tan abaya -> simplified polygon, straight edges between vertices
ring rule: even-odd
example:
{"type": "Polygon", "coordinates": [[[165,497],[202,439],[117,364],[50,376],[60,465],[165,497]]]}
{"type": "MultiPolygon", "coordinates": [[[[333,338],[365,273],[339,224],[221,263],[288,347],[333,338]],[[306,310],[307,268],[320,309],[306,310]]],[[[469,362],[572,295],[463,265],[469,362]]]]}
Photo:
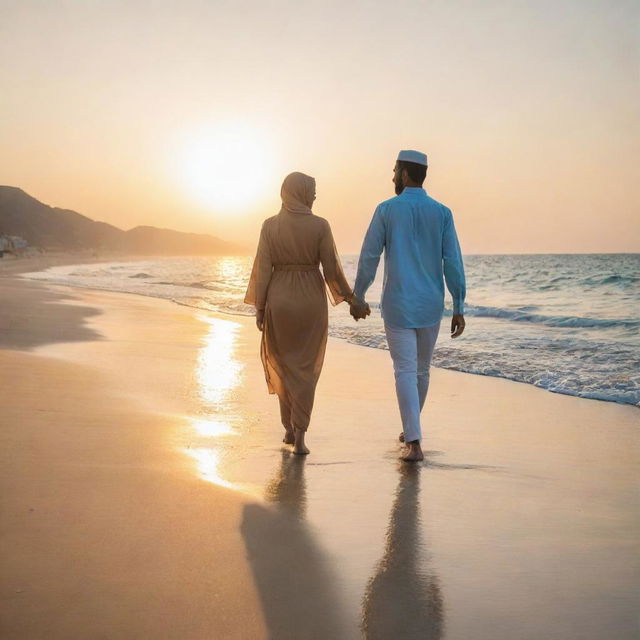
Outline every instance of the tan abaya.
{"type": "Polygon", "coordinates": [[[261,345],[261,354],[268,390],[279,397],[283,426],[307,431],[313,406],[316,385],[322,368],[327,340],[328,312],[325,282],[333,305],[352,297],[352,291],[345,278],[328,221],[313,214],[311,208],[315,194],[315,181],[312,177],[296,172],[286,177],[281,188],[282,208],[278,214],[266,220],[263,224],[245,301],[264,311],[264,322],[261,345]]]}

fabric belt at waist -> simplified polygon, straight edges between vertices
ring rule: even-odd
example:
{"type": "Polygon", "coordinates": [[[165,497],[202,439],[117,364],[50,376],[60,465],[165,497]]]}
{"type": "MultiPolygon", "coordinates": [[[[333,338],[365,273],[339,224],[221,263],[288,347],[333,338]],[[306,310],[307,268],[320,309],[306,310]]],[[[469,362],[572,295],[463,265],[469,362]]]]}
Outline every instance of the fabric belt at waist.
{"type": "Polygon", "coordinates": [[[273,267],[275,271],[313,271],[319,268],[319,264],[274,264],[273,267]]]}

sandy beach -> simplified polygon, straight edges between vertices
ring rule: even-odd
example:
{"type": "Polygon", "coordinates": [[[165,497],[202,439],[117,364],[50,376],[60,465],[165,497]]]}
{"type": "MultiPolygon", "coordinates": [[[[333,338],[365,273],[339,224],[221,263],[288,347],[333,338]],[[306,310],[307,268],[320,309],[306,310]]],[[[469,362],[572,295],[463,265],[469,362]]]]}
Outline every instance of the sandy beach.
{"type": "Polygon", "coordinates": [[[251,318],[213,314],[148,297],[40,284],[18,278],[34,264],[0,263],[0,436],[2,440],[2,504],[0,637],[9,639],[162,638],[181,640],[288,638],[444,638],[448,640],[631,639],[638,636],[640,510],[637,497],[640,415],[635,407],[559,395],[524,384],[434,368],[424,421],[424,465],[398,463],[400,426],[389,353],[330,339],[308,437],[309,458],[296,457],[282,444],[277,399],[267,394],[258,353],[260,336],[251,318]]]}

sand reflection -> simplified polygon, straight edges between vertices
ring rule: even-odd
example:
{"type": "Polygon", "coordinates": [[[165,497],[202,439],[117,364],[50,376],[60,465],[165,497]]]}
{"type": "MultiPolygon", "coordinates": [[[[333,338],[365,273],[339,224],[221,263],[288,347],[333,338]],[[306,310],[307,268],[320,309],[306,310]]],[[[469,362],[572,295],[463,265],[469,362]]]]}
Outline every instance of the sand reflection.
{"type": "Polygon", "coordinates": [[[216,408],[228,397],[231,390],[239,384],[243,365],[234,357],[236,340],[240,325],[236,322],[213,318],[202,315],[200,319],[209,324],[209,332],[205,339],[205,345],[200,351],[196,373],[201,395],[203,399],[209,407],[216,408]]]}
{"type": "Polygon", "coordinates": [[[202,478],[217,485],[226,487],[233,488],[233,485],[221,477],[219,472],[220,460],[221,460],[220,451],[215,448],[203,448],[191,449],[184,451],[193,458],[194,458],[197,464],[197,468],[199,473],[202,478]]]}
{"type": "Polygon", "coordinates": [[[365,638],[382,640],[420,638],[427,640],[437,640],[441,638],[444,630],[443,599],[437,576],[425,564],[425,547],[422,535],[419,504],[421,469],[420,465],[409,465],[401,463],[399,467],[399,481],[389,520],[384,553],[375,574],[368,583],[363,600],[362,617],[362,631],[365,638]]]}
{"type": "Polygon", "coordinates": [[[242,364],[235,358],[237,334],[240,328],[239,324],[235,322],[201,315],[200,319],[209,325],[209,330],[205,338],[205,343],[199,353],[196,371],[198,390],[207,416],[192,420],[192,427],[200,441],[210,441],[210,446],[190,447],[184,451],[196,461],[198,473],[203,479],[221,486],[230,488],[235,486],[220,476],[222,454],[219,439],[236,433],[224,412],[226,403],[233,391],[241,382],[242,364]]]}
{"type": "Polygon", "coordinates": [[[306,494],[306,484],[304,473],[306,458],[282,450],[280,466],[275,475],[267,484],[265,490],[265,499],[269,502],[273,503],[281,510],[300,519],[304,518],[306,514],[307,499],[306,494]]]}
{"type": "Polygon", "coordinates": [[[218,420],[202,419],[197,419],[193,421],[193,429],[200,435],[206,437],[213,437],[231,435],[236,433],[228,422],[218,420]]]}

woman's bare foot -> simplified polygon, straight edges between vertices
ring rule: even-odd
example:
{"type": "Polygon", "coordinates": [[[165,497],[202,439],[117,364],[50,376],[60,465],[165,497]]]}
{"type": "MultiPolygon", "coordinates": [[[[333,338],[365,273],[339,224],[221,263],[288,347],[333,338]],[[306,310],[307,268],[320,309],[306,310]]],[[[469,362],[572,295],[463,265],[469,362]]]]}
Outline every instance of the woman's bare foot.
{"type": "Polygon", "coordinates": [[[306,446],[304,441],[305,435],[305,431],[300,429],[295,428],[294,431],[295,438],[294,439],[294,443],[293,454],[304,455],[311,453],[306,446]]]}
{"type": "Polygon", "coordinates": [[[410,462],[416,462],[424,460],[424,457],[419,441],[415,441],[407,444],[404,454],[401,458],[403,461],[410,462]]]}
{"type": "Polygon", "coordinates": [[[285,435],[282,441],[286,444],[294,444],[295,440],[294,430],[291,428],[285,428],[285,435]]]}

